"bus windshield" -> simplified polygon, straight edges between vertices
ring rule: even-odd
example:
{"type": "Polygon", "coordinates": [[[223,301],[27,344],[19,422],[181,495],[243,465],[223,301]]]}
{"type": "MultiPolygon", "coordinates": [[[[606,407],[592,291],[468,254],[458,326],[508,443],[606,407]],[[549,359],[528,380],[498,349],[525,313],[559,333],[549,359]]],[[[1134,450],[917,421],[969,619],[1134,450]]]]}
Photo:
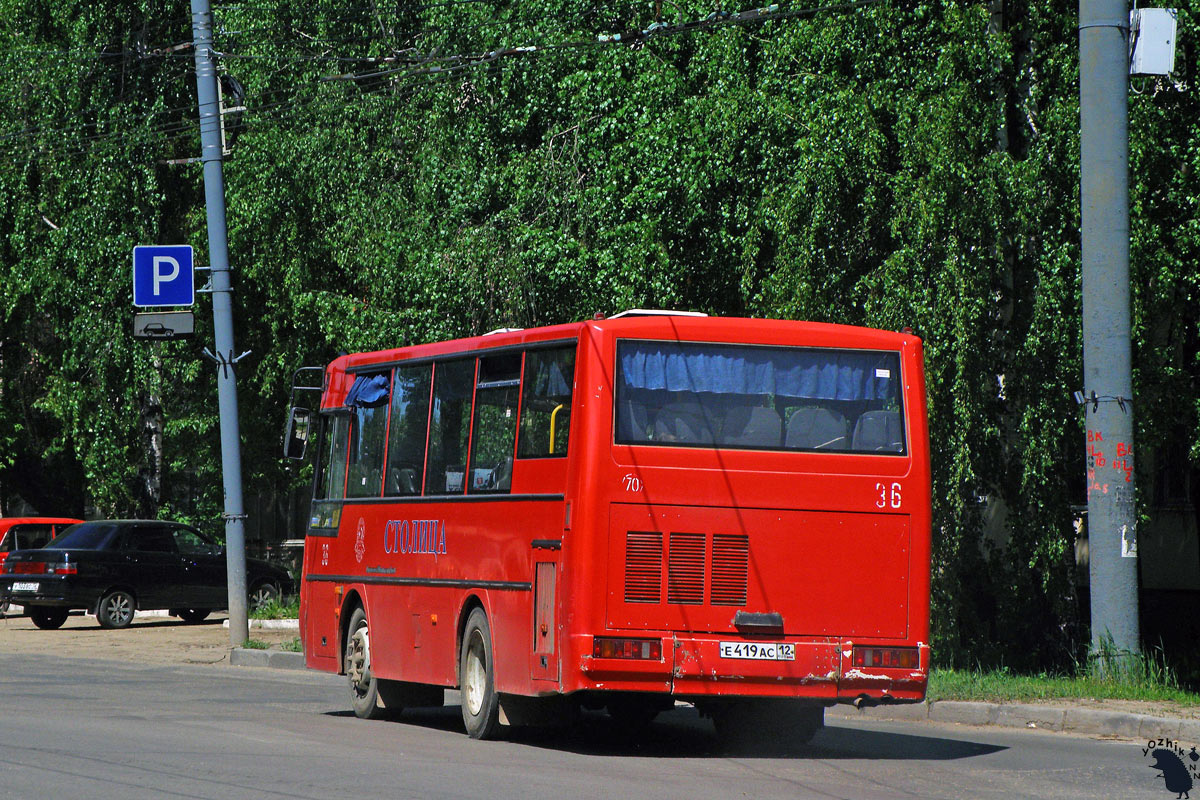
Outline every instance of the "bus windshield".
{"type": "Polygon", "coordinates": [[[906,441],[901,404],[899,352],[654,341],[622,340],[617,343],[616,442],[620,444],[748,449],[906,454],[906,441]]]}

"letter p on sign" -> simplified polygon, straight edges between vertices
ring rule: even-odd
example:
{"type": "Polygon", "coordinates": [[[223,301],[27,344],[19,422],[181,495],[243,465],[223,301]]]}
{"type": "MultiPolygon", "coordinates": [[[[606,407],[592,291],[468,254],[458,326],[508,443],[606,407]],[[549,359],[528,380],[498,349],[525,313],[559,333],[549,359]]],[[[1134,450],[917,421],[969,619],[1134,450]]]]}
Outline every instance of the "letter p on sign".
{"type": "Polygon", "coordinates": [[[138,307],[175,306],[190,306],[194,304],[194,276],[192,247],[188,245],[166,245],[162,246],[136,246],[133,251],[133,304],[138,307]]]}

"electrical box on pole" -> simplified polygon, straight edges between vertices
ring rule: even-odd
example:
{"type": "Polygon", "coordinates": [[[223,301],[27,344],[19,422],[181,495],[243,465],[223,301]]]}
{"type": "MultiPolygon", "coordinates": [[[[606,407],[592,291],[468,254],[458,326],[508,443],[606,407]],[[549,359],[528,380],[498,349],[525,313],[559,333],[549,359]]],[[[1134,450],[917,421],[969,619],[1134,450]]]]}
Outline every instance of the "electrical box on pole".
{"type": "Polygon", "coordinates": [[[1130,13],[1130,76],[1155,76],[1168,75],[1174,71],[1174,57],[1176,34],[1176,10],[1164,8],[1135,8],[1130,13]]]}

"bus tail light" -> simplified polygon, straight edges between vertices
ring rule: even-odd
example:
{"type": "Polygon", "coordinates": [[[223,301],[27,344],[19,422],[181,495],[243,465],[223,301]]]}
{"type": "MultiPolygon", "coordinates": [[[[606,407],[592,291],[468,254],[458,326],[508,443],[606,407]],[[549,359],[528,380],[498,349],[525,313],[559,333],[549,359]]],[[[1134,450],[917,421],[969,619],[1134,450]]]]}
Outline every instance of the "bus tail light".
{"type": "Polygon", "coordinates": [[[881,667],[915,669],[919,666],[919,654],[917,648],[894,648],[860,647],[853,647],[852,661],[853,667],[881,667]]]}
{"type": "Polygon", "coordinates": [[[593,657],[598,658],[621,659],[662,660],[662,645],[660,640],[651,640],[627,638],[598,637],[594,638],[593,657]]]}

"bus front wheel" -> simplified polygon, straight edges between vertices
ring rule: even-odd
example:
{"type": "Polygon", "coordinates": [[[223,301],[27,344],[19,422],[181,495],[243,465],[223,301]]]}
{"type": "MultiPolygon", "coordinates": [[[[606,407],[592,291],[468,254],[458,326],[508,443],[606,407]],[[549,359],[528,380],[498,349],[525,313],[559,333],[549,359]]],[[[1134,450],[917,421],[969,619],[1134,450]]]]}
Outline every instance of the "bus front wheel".
{"type": "Polygon", "coordinates": [[[469,615],[463,636],[460,655],[460,684],[462,716],[467,733],[473,739],[488,739],[494,737],[499,725],[499,696],[495,690],[493,649],[489,623],[485,612],[480,608],[476,608],[469,615]]]}
{"type": "Polygon", "coordinates": [[[344,667],[349,683],[352,707],[356,716],[362,719],[378,719],[384,716],[385,710],[379,700],[379,684],[371,669],[369,628],[365,612],[360,606],[352,614],[347,632],[344,662],[344,667]]]}

